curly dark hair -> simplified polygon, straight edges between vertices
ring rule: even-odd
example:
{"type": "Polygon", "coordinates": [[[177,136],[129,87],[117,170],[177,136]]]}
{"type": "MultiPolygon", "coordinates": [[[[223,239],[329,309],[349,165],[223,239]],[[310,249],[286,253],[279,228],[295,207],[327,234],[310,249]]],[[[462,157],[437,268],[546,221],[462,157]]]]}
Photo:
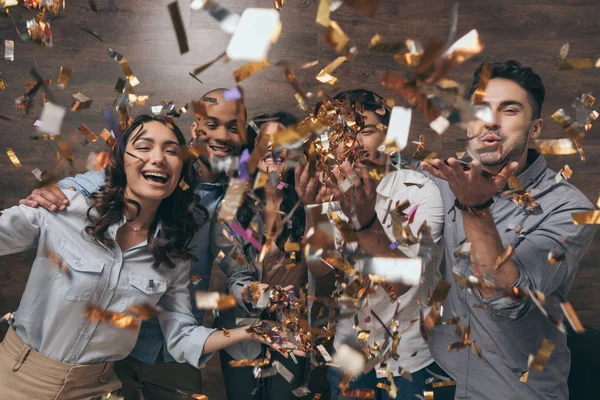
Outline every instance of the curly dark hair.
{"type": "Polygon", "coordinates": [[[545,97],[545,89],[541,77],[537,74],[529,67],[523,67],[522,64],[514,60],[508,60],[508,61],[489,63],[484,62],[475,70],[473,80],[472,86],[469,92],[469,99],[473,95],[479,83],[481,72],[486,64],[491,64],[491,74],[490,79],[497,78],[503,78],[511,80],[520,85],[528,94],[528,99],[532,108],[532,119],[537,119],[541,117],[541,112],[545,97]]]}
{"type": "MultiPolygon", "coordinates": [[[[154,257],[153,268],[158,268],[162,262],[171,268],[175,268],[175,259],[188,260],[195,260],[190,251],[189,244],[199,226],[208,219],[208,211],[198,203],[198,199],[194,192],[198,179],[189,158],[185,154],[180,178],[191,187],[187,190],[183,190],[178,186],[170,196],[162,200],[157,210],[156,216],[150,227],[147,240],[149,248],[154,257]],[[161,226],[158,236],[154,234],[160,220],[161,226]]],[[[125,197],[125,191],[127,183],[124,159],[126,145],[134,132],[141,132],[145,123],[152,122],[158,122],[169,128],[175,135],[179,144],[184,147],[187,141],[180,129],[169,119],[146,115],[140,115],[131,124],[120,139],[119,143],[112,149],[109,163],[106,168],[106,182],[99,192],[93,193],[90,197],[92,204],[87,213],[87,217],[90,223],[84,230],[95,242],[111,248],[117,243],[107,235],[108,228],[122,220],[124,207],[128,204],[134,205],[140,212],[140,203],[125,197]]]]}
{"type": "MultiPolygon", "coordinates": [[[[276,239],[275,243],[280,250],[284,251],[285,242],[289,239],[293,242],[297,242],[301,241],[305,228],[305,212],[304,208],[301,204],[296,209],[289,222],[285,224],[281,233],[276,239]]],[[[294,170],[289,170],[281,180],[288,185],[283,190],[283,195],[280,210],[285,215],[289,214],[299,200],[299,198],[295,190],[295,185],[294,170]]],[[[278,122],[287,127],[296,125],[298,121],[292,114],[282,111],[262,114],[253,118],[254,123],[258,129],[265,123],[270,120],[278,122]]],[[[244,229],[248,227],[257,211],[255,203],[253,199],[247,196],[242,204],[238,209],[236,216],[239,223],[244,229]]],[[[253,126],[249,126],[248,133],[248,147],[258,135],[253,126]]],[[[262,203],[264,199],[264,189],[258,189],[253,193],[262,203]]]]}

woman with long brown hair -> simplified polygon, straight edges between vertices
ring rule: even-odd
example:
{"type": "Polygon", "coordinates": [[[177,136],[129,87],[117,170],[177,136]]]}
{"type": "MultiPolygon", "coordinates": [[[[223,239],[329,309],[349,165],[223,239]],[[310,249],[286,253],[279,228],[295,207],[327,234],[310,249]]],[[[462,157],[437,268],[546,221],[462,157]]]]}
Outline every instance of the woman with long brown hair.
{"type": "Polygon", "coordinates": [[[198,325],[191,311],[188,291],[190,254],[188,244],[197,227],[193,213],[203,211],[197,208],[192,189],[197,178],[185,153],[185,137],[172,121],[150,116],[140,116],[134,120],[113,149],[104,187],[89,199],[76,192],[66,191],[71,206],[62,213],[51,213],[44,209],[18,206],[4,210],[0,218],[0,256],[37,247],[37,255],[19,307],[9,322],[11,326],[0,347],[0,385],[3,398],[18,399],[91,399],[118,389],[121,385],[113,370],[113,362],[126,357],[135,345],[140,321],[156,308],[169,352],[179,361],[198,367],[206,362],[212,352],[246,340],[262,340],[242,327],[230,330],[228,334],[198,325]]]}

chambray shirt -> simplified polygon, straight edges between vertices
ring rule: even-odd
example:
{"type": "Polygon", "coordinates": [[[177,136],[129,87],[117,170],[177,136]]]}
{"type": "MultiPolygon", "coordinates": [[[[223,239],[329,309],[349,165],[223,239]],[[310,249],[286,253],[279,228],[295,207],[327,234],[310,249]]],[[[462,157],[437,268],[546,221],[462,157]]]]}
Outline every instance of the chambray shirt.
{"type": "MultiPolygon", "coordinates": [[[[436,362],[457,381],[456,399],[568,399],[567,381],[570,365],[570,354],[565,336],[534,304],[528,297],[520,300],[501,296],[484,299],[477,290],[469,290],[453,280],[453,266],[464,278],[473,274],[469,258],[458,259],[452,254],[457,246],[466,241],[461,212],[457,210],[454,222],[454,211],[447,214],[444,228],[445,256],[444,278],[453,284],[443,305],[443,319],[459,316],[462,326],[470,325],[470,336],[481,349],[482,359],[468,349],[447,351],[447,346],[460,340],[453,325],[437,325],[429,335],[429,347],[436,362]],[[528,356],[536,353],[543,339],[550,339],[556,346],[542,373],[531,369],[526,384],[519,381],[521,374],[528,370],[528,356]]],[[[571,213],[593,209],[592,204],[580,191],[566,181],[555,182],[556,173],[548,169],[544,157],[530,150],[528,168],[518,176],[527,191],[538,189],[535,200],[541,207],[541,214],[529,215],[509,198],[502,198],[496,194],[490,210],[504,247],[511,244],[515,249],[512,261],[517,265],[520,274],[514,285],[524,289],[539,290],[546,296],[546,311],[561,322],[564,318],[557,300],[566,297],[574,279],[581,259],[590,245],[596,230],[594,225],[573,225],[571,213]],[[553,249],[565,259],[552,265],[548,261],[548,254],[553,249]]],[[[451,210],[456,199],[447,182],[434,178],[440,190],[446,210],[451,210]]]]}
{"type": "MultiPolygon", "coordinates": [[[[204,310],[198,310],[195,306],[195,300],[194,291],[199,290],[207,290],[209,283],[213,261],[218,252],[213,245],[211,249],[211,242],[215,235],[210,233],[216,229],[211,222],[207,221],[199,229],[192,240],[192,253],[198,261],[191,261],[190,276],[194,276],[194,280],[189,282],[188,288],[190,293],[193,314],[200,325],[203,323],[204,310]],[[201,279],[198,283],[196,277],[201,279]]],[[[164,361],[168,362],[174,361],[174,357],[170,355],[164,343],[164,339],[157,319],[153,319],[142,324],[137,343],[131,355],[140,361],[149,364],[154,364],[161,350],[164,361]]],[[[99,172],[92,171],[64,179],[58,183],[61,188],[73,187],[87,197],[98,191],[105,182],[105,175],[103,171],[99,172]]],[[[212,217],[225,192],[226,185],[218,183],[200,183],[195,191],[201,197],[201,204],[209,211],[209,217],[212,217]]],[[[230,287],[241,287],[232,282],[230,287]]],[[[237,273],[234,279],[242,275],[237,273]]]]}
{"type": "MultiPolygon", "coordinates": [[[[5,210],[0,218],[0,255],[11,254],[37,247],[37,254],[19,307],[15,313],[13,327],[23,341],[45,356],[65,363],[90,364],[123,359],[129,355],[137,341],[138,329],[120,329],[84,315],[86,305],[91,304],[106,311],[125,312],[129,306],[145,303],[162,308],[158,320],[169,351],[178,362],[186,362],[198,368],[211,356],[202,354],[205,341],[214,330],[198,325],[191,311],[189,295],[187,288],[189,280],[189,261],[176,261],[175,269],[165,266],[153,267],[154,258],[145,241],[125,251],[118,246],[108,248],[93,241],[84,229],[88,222],[86,215],[90,205],[86,197],[77,192],[66,191],[71,204],[66,211],[53,213],[41,208],[17,206],[5,210]],[[66,264],[66,271],[62,271],[50,254],[57,254],[66,264]]],[[[107,235],[114,240],[118,230],[126,221],[124,216],[120,222],[109,227],[107,235]]]]}
{"type": "MultiPolygon", "coordinates": [[[[357,312],[356,318],[347,318],[339,320],[334,339],[334,345],[337,349],[342,343],[356,341],[357,329],[371,332],[367,341],[371,345],[387,343],[391,350],[391,339],[386,342],[388,335],[386,329],[390,329],[392,319],[396,319],[399,323],[398,331],[402,333],[397,351],[399,356],[397,360],[390,358],[385,362],[394,376],[400,375],[400,367],[412,373],[419,371],[433,362],[429,349],[421,335],[419,325],[413,322],[418,319],[421,309],[426,315],[429,309],[419,304],[427,304],[428,296],[441,276],[439,269],[443,254],[443,244],[442,235],[444,219],[444,209],[438,188],[430,179],[420,172],[402,169],[387,174],[377,186],[377,196],[375,210],[380,221],[387,221],[382,223],[385,233],[391,241],[395,241],[390,215],[387,216],[390,202],[392,208],[407,200],[411,203],[408,212],[416,208],[414,219],[410,225],[407,221],[404,226],[409,227],[415,236],[422,224],[426,221],[431,230],[433,245],[426,248],[417,244],[410,246],[399,245],[397,249],[410,258],[422,257],[423,267],[421,283],[412,287],[394,302],[381,286],[373,294],[368,294],[367,305],[357,312]],[[386,325],[385,329],[371,314],[372,309],[386,325]],[[398,314],[394,314],[399,303],[398,314]]],[[[378,378],[387,377],[387,366],[377,365],[376,370],[378,378]]],[[[360,259],[355,266],[359,271],[362,267],[360,259]]]]}

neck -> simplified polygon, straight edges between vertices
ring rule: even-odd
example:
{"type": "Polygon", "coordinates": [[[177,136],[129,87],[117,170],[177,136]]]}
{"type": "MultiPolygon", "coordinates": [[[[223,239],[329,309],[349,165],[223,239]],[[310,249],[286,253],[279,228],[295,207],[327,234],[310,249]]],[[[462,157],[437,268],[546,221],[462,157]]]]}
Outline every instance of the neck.
{"type": "Polygon", "coordinates": [[[200,159],[198,163],[199,166],[198,171],[199,181],[202,183],[215,183],[222,180],[226,175],[221,172],[215,172],[211,171],[209,167],[200,159]]]}
{"type": "Polygon", "coordinates": [[[137,208],[133,205],[126,202],[125,205],[124,214],[129,222],[129,224],[137,230],[141,230],[148,231],[156,216],[157,210],[160,204],[160,201],[152,200],[143,200],[136,197],[127,189],[125,192],[125,197],[138,202],[140,206],[140,211],[136,218],[137,208]]]}

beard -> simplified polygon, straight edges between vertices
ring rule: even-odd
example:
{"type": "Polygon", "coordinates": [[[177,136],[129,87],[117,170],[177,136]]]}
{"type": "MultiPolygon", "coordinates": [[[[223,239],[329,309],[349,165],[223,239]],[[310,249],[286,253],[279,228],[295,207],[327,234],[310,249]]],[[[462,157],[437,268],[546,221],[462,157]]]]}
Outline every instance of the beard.
{"type": "Polygon", "coordinates": [[[527,150],[531,124],[522,135],[521,134],[515,143],[510,144],[506,142],[506,147],[503,142],[500,144],[498,149],[490,152],[480,154],[480,161],[483,166],[494,167],[506,164],[513,160],[519,160],[524,152],[527,150]]]}

